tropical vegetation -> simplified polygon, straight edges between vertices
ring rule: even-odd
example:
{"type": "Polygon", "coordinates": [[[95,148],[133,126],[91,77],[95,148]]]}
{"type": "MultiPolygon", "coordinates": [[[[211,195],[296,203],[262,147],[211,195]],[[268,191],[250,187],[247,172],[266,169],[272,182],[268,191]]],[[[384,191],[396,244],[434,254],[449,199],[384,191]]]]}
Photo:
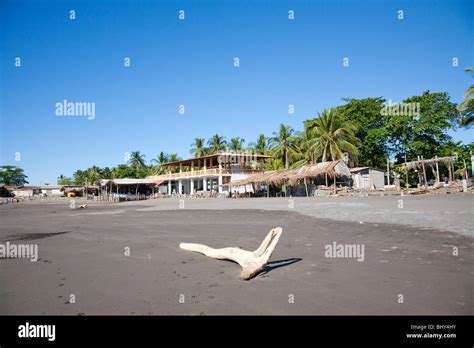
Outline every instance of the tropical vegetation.
{"type": "MultiPolygon", "coordinates": [[[[462,127],[469,128],[472,123],[474,107],[474,86],[470,85],[466,92],[464,101],[459,105],[454,104],[447,93],[425,91],[419,95],[412,96],[395,105],[416,105],[416,113],[408,112],[386,113],[388,102],[382,97],[374,97],[358,99],[346,97],[341,105],[325,109],[304,121],[300,132],[287,124],[280,124],[275,132],[270,135],[258,134],[255,140],[248,143],[240,136],[230,137],[228,141],[223,135],[217,133],[208,138],[196,137],[190,145],[190,153],[194,158],[226,151],[233,152],[249,152],[262,155],[269,155],[273,158],[265,163],[265,169],[272,170],[297,167],[309,163],[342,159],[348,162],[350,166],[370,166],[384,169],[389,159],[395,170],[402,174],[402,169],[396,165],[422,157],[426,159],[438,156],[455,156],[457,160],[454,165],[455,173],[462,173],[465,161],[469,170],[471,164],[470,157],[473,143],[467,144],[453,141],[451,133],[462,127]]],[[[116,178],[143,178],[150,175],[162,174],[169,170],[162,165],[180,159],[176,153],[160,152],[148,162],[144,154],[139,151],[133,151],[126,162],[111,168],[94,166],[84,170],[76,170],[70,178],[60,174],[57,183],[63,185],[74,184],[79,185],[95,183],[101,179],[116,178]]],[[[13,166],[2,166],[0,170],[0,180],[3,185],[21,185],[27,183],[26,176],[21,168],[13,166]]],[[[466,72],[473,73],[474,69],[470,67],[466,72]]]]}

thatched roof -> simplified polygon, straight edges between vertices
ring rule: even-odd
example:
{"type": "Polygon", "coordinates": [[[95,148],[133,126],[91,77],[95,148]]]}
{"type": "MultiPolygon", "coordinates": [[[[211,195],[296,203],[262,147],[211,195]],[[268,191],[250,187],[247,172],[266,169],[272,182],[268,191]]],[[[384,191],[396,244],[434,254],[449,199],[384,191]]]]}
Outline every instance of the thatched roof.
{"type": "Polygon", "coordinates": [[[121,179],[102,179],[100,182],[101,186],[104,186],[110,183],[114,185],[137,185],[142,184],[151,185],[155,185],[155,183],[153,180],[147,179],[124,178],[123,178],[121,179]]]}
{"type": "Polygon", "coordinates": [[[294,184],[305,178],[315,178],[327,174],[330,178],[346,176],[350,178],[351,174],[344,161],[338,161],[323,162],[319,163],[306,165],[295,169],[270,171],[252,175],[242,180],[226,184],[223,186],[243,186],[249,184],[264,184],[281,185],[287,182],[294,184]]]}
{"type": "Polygon", "coordinates": [[[351,175],[350,171],[348,167],[344,161],[338,160],[339,161],[322,162],[314,164],[306,165],[297,169],[292,173],[287,174],[287,178],[288,178],[291,184],[306,178],[312,179],[321,176],[326,175],[332,179],[335,177],[350,177],[351,175]]]}
{"type": "Polygon", "coordinates": [[[416,169],[421,170],[423,167],[423,165],[433,165],[437,163],[446,163],[455,162],[455,157],[451,156],[446,156],[448,157],[440,157],[429,159],[416,161],[408,162],[402,166],[405,166],[407,170],[412,170],[416,169]]]}

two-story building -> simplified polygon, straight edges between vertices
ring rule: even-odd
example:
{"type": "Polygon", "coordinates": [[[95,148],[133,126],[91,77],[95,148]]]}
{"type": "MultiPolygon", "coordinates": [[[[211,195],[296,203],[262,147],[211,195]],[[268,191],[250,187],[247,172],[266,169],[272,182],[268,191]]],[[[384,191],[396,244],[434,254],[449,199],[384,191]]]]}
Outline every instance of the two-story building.
{"type": "Polygon", "coordinates": [[[150,176],[146,179],[150,179],[162,187],[161,192],[167,194],[183,194],[190,195],[202,192],[214,192],[223,193],[228,192],[229,188],[223,185],[227,183],[241,180],[250,175],[263,172],[264,165],[264,161],[271,158],[271,156],[243,153],[232,153],[225,152],[221,153],[166,163],[160,166],[168,172],[164,174],[150,176]]]}

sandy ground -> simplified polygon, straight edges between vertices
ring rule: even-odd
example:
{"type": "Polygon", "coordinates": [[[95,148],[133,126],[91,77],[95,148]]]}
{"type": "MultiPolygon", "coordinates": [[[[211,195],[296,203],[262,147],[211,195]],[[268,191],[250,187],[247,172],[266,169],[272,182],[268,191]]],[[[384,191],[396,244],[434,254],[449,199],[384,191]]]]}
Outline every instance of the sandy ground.
{"type": "Polygon", "coordinates": [[[37,263],[26,259],[0,259],[0,314],[278,314],[474,314],[473,289],[474,280],[473,195],[446,195],[442,196],[389,197],[234,199],[193,200],[163,199],[113,204],[91,203],[88,209],[70,210],[68,200],[0,206],[0,243],[38,244],[40,258],[37,263]],[[249,282],[238,279],[240,270],[237,264],[213,259],[178,249],[179,242],[197,242],[217,247],[236,246],[251,250],[256,248],[269,230],[277,225],[283,227],[283,234],[267,270],[249,282]],[[334,243],[365,245],[365,257],[363,263],[351,258],[325,258],[325,245],[334,243]],[[71,293],[75,295],[75,303],[69,303],[71,293]],[[130,248],[130,256],[123,255],[126,247],[130,248]],[[399,199],[403,199],[403,208],[399,208],[399,199]],[[453,247],[460,253],[453,256],[453,247]]]}

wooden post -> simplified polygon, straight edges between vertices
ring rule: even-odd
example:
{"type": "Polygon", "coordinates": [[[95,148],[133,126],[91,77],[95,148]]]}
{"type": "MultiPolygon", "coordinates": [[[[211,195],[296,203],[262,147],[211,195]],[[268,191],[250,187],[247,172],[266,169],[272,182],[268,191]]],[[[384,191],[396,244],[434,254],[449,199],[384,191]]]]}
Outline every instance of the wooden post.
{"type": "Polygon", "coordinates": [[[334,194],[336,194],[337,193],[336,188],[336,176],[334,173],[334,194]]]}
{"type": "MultiPolygon", "coordinates": [[[[421,185],[421,175],[419,170],[418,169],[416,170],[418,175],[420,187],[421,185]]],[[[418,157],[418,161],[420,161],[420,157],[418,154],[417,159],[418,157]]]]}
{"type": "Polygon", "coordinates": [[[387,177],[388,187],[390,187],[390,165],[389,158],[387,158],[387,177]]]}
{"type": "Polygon", "coordinates": [[[448,162],[448,166],[449,178],[449,182],[453,181],[452,180],[452,175],[451,166],[451,162],[448,162]]]}
{"type": "Polygon", "coordinates": [[[328,177],[326,172],[325,174],[325,182],[327,188],[328,186],[328,177]]]}
{"type": "Polygon", "coordinates": [[[464,167],[464,175],[466,180],[468,180],[468,176],[466,163],[465,159],[463,159],[464,167]]]}
{"type": "Polygon", "coordinates": [[[407,165],[407,161],[406,152],[405,155],[405,163],[406,179],[406,186],[407,190],[409,186],[408,179],[408,172],[407,165]]]}
{"type": "Polygon", "coordinates": [[[306,191],[306,196],[309,197],[307,185],[306,180],[306,178],[304,178],[304,183],[306,191]]]}
{"type": "Polygon", "coordinates": [[[426,187],[427,185],[427,180],[426,171],[424,163],[424,159],[422,155],[421,157],[423,170],[424,182],[426,187]]]}
{"type": "MultiPolygon", "coordinates": [[[[437,160],[435,164],[436,168],[436,175],[437,183],[441,182],[440,181],[439,170],[439,168],[437,160]]],[[[438,157],[436,155],[435,157],[436,161],[438,157]]]]}

